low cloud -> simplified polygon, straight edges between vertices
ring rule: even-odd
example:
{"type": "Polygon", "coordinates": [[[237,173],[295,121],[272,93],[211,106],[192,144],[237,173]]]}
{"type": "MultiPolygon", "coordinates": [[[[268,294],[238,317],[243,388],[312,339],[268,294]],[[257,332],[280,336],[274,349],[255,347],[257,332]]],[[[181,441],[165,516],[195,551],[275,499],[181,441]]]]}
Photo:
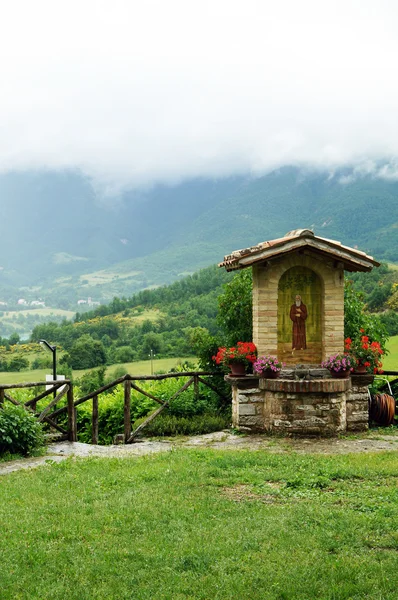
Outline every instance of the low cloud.
{"type": "Polygon", "coordinates": [[[390,0],[372,1],[337,0],[333,2],[282,0],[278,3],[261,0],[207,0],[187,2],[182,0],[134,2],[128,0],[30,1],[16,0],[3,9],[0,49],[3,58],[0,70],[0,170],[79,168],[106,194],[112,195],[124,188],[146,186],[159,182],[175,183],[187,177],[209,176],[216,177],[249,172],[258,175],[285,163],[333,170],[343,165],[353,165],[353,178],[368,174],[389,179],[398,179],[398,84],[396,78],[398,8],[390,0]]]}

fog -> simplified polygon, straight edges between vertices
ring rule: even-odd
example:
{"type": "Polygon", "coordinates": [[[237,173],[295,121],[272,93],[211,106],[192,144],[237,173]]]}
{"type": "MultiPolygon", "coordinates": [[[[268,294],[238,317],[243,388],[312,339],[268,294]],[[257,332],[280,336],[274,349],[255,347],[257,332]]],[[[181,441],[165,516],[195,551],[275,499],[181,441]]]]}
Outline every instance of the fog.
{"type": "Polygon", "coordinates": [[[341,165],[353,165],[353,178],[366,173],[389,178],[398,178],[398,86],[396,74],[398,6],[390,0],[339,0],[331,2],[284,0],[275,1],[191,0],[111,0],[3,1],[0,42],[0,171],[74,168],[82,170],[105,194],[161,182],[175,183],[189,177],[207,176],[218,177],[241,173],[261,174],[284,163],[329,169],[331,173],[341,165]]]}

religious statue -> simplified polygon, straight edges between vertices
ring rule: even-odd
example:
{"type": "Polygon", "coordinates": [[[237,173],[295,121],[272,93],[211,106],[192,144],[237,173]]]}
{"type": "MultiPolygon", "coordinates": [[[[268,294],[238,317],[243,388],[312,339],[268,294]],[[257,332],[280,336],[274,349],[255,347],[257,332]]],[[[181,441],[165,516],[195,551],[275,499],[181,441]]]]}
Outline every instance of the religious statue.
{"type": "Polygon", "coordinates": [[[290,318],[293,322],[292,341],[292,349],[297,350],[306,349],[306,326],[305,321],[307,318],[307,310],[306,306],[302,301],[301,297],[298,293],[295,297],[295,303],[291,306],[290,313],[290,318]]]}

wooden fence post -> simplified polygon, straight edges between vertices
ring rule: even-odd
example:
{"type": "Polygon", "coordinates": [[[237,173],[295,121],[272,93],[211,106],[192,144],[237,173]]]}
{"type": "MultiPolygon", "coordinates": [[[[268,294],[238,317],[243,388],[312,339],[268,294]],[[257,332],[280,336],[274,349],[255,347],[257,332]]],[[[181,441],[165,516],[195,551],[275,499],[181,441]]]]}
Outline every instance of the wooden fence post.
{"type": "Polygon", "coordinates": [[[0,405],[4,404],[5,395],[5,391],[4,388],[0,388],[0,405]]]}
{"type": "Polygon", "coordinates": [[[196,374],[194,377],[194,396],[196,402],[199,398],[199,382],[198,377],[196,374]]]}
{"type": "Polygon", "coordinates": [[[92,444],[97,445],[98,443],[98,419],[99,415],[98,406],[98,397],[99,396],[95,395],[92,400],[92,444]]]}
{"type": "Polygon", "coordinates": [[[74,405],[73,384],[69,382],[69,388],[67,392],[67,409],[68,415],[68,440],[72,442],[77,441],[77,430],[76,413],[74,405]]]}
{"type": "Polygon", "coordinates": [[[131,434],[131,380],[125,380],[124,383],[124,442],[126,443],[129,438],[130,438],[131,434]]]}

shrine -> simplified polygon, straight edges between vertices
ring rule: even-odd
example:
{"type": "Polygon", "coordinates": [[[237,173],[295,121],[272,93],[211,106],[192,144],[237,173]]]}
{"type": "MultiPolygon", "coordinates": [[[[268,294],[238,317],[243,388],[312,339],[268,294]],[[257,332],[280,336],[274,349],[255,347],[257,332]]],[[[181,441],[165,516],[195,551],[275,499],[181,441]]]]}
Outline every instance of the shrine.
{"type": "Polygon", "coordinates": [[[273,380],[248,375],[240,378],[227,377],[233,388],[233,424],[236,428],[262,431],[279,431],[306,434],[332,435],[344,431],[363,430],[368,428],[368,387],[371,376],[352,377],[345,379],[331,379],[329,371],[321,368],[321,362],[330,355],[344,352],[344,271],[369,271],[380,264],[362,251],[342,245],[340,242],[316,236],[310,229],[298,229],[288,233],[282,238],[260,243],[250,248],[235,251],[225,257],[220,266],[229,271],[251,267],[253,275],[253,339],[259,355],[268,354],[276,356],[286,364],[279,379],[273,380]]]}

